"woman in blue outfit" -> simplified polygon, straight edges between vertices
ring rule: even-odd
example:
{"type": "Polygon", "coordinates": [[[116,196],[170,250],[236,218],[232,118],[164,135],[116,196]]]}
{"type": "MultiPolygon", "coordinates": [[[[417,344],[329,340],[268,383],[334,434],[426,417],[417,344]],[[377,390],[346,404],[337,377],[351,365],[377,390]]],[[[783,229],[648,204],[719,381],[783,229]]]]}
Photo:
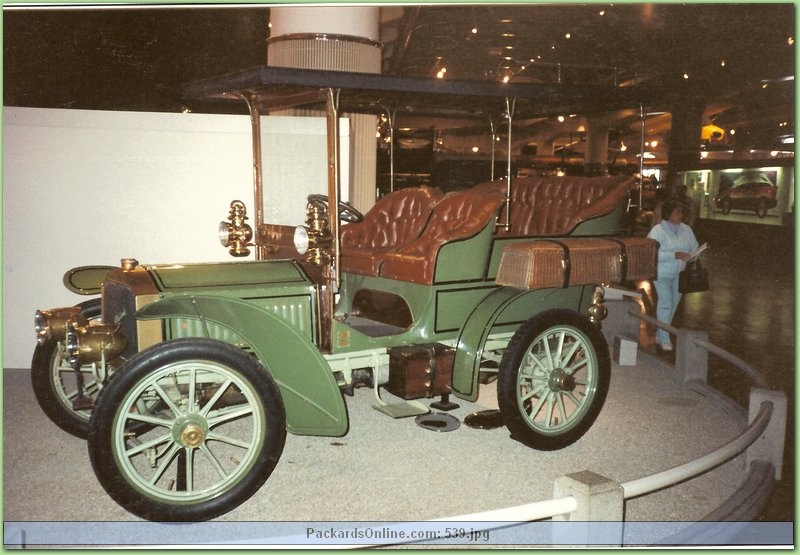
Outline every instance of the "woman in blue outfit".
{"type": "MultiPolygon", "coordinates": [[[[654,226],[648,234],[649,238],[656,240],[659,244],[657,274],[657,278],[654,282],[657,294],[657,319],[670,325],[681,298],[679,291],[679,273],[684,268],[692,253],[698,246],[698,242],[691,228],[683,222],[683,207],[679,202],[665,201],[662,207],[662,221],[654,226]]],[[[673,351],[669,333],[665,330],[658,328],[656,334],[656,343],[658,348],[664,351],[673,351]]]]}

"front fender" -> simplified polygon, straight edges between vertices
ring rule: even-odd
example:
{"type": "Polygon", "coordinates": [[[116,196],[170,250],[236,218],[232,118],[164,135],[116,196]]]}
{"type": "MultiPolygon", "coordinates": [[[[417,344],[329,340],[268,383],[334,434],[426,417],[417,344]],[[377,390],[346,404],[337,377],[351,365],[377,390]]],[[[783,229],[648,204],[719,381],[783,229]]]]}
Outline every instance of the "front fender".
{"type": "Polygon", "coordinates": [[[261,362],[276,381],[282,396],[286,412],[287,431],[299,435],[314,435],[336,437],[346,434],[348,429],[347,411],[340,391],[327,362],[313,343],[274,314],[237,299],[203,296],[182,296],[163,299],[150,304],[137,312],[136,317],[142,319],[193,318],[214,323],[234,331],[249,344],[261,362]]]}

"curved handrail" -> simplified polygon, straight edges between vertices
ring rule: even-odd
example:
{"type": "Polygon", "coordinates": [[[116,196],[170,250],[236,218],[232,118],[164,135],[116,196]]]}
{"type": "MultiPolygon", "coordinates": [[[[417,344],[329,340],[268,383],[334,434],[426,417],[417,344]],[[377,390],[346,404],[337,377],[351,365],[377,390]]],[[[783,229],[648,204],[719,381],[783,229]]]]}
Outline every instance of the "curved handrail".
{"type": "MultiPolygon", "coordinates": [[[[746,374],[759,387],[766,387],[767,383],[761,374],[745,361],[720,347],[704,340],[696,339],[694,341],[695,345],[712,353],[729,362],[746,374]]],[[[650,316],[631,309],[628,313],[633,316],[667,331],[675,335],[679,335],[680,329],[656,319],[650,316]]]]}
{"type": "Polygon", "coordinates": [[[621,484],[624,491],[624,498],[629,499],[673,485],[703,473],[717,466],[739,454],[759,438],[766,428],[770,420],[773,409],[773,403],[765,400],[761,405],[759,412],[754,420],[743,433],[715,451],[692,461],[653,475],[630,481],[621,484]]]}

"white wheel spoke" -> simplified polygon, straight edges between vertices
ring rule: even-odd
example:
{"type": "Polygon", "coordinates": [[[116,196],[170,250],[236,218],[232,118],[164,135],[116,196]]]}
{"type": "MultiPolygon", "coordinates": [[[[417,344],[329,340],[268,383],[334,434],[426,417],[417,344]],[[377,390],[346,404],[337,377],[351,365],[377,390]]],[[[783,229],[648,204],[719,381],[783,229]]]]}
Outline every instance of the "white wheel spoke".
{"type": "Polygon", "coordinates": [[[195,394],[196,396],[196,368],[191,368],[189,374],[189,388],[188,395],[187,412],[190,413],[194,412],[196,403],[195,394]]]}
{"type": "Polygon", "coordinates": [[[562,356],[565,338],[565,332],[561,332],[558,337],[558,341],[556,353],[554,360],[554,367],[561,366],[562,360],[562,356]]]}
{"type": "Polygon", "coordinates": [[[232,379],[227,379],[219,388],[215,394],[206,404],[199,412],[205,417],[221,397],[232,382],[232,379]]]}
{"type": "Polygon", "coordinates": [[[149,481],[150,485],[154,485],[161,477],[169,466],[174,458],[179,452],[180,448],[177,444],[173,443],[172,445],[164,456],[162,461],[149,481]]]}
{"type": "Polygon", "coordinates": [[[564,404],[563,395],[556,395],[556,399],[560,415],[564,424],[567,420],[566,408],[564,404]]]}
{"type": "Polygon", "coordinates": [[[186,492],[192,492],[194,488],[193,477],[194,479],[193,470],[193,465],[194,449],[187,448],[185,449],[186,457],[185,463],[186,483],[186,492]]]}
{"type": "Polygon", "coordinates": [[[126,451],[125,453],[129,458],[145,450],[156,446],[160,444],[165,443],[172,440],[172,435],[168,433],[158,437],[136,446],[133,448],[126,451]]]}
{"type": "Polygon", "coordinates": [[[219,425],[221,423],[245,416],[253,413],[253,409],[249,404],[239,407],[235,407],[231,410],[227,410],[215,412],[213,416],[209,415],[207,419],[209,428],[219,425]]]}
{"type": "Polygon", "coordinates": [[[207,439],[207,441],[213,440],[222,442],[231,445],[245,449],[248,449],[252,447],[251,443],[248,442],[212,432],[209,432],[207,439]]]}
{"type": "Polygon", "coordinates": [[[204,443],[199,446],[199,448],[206,456],[211,464],[214,468],[218,474],[223,479],[227,477],[227,473],[222,467],[216,456],[212,453],[208,447],[207,443],[204,443]]]}
{"type": "Polygon", "coordinates": [[[134,413],[132,412],[127,415],[127,419],[152,424],[158,426],[170,428],[174,422],[172,420],[158,417],[147,414],[134,413]]]}
{"type": "Polygon", "coordinates": [[[165,403],[166,403],[175,416],[182,414],[182,412],[171,397],[167,393],[161,386],[157,381],[152,382],[152,386],[165,403]]]}

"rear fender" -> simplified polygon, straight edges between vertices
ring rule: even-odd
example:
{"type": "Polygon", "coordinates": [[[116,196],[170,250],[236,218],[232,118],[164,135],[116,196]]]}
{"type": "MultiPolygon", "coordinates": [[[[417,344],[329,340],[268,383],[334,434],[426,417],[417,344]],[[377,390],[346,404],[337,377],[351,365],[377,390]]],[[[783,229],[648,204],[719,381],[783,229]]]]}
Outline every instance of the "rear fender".
{"type": "Polygon", "coordinates": [[[473,401],[478,398],[478,387],[477,383],[483,348],[495,322],[504,309],[528,291],[509,287],[502,287],[491,292],[471,313],[460,333],[456,346],[452,383],[452,387],[455,394],[462,399],[473,401]]]}
{"type": "Polygon", "coordinates": [[[336,437],[346,434],[348,429],[348,421],[346,409],[341,393],[328,364],[315,345],[304,335],[294,329],[274,314],[237,299],[203,296],[182,296],[163,299],[150,304],[137,312],[136,317],[142,319],[197,318],[202,322],[208,321],[232,330],[251,347],[260,361],[275,380],[280,390],[286,413],[287,431],[297,435],[312,435],[336,437]]]}
{"type": "Polygon", "coordinates": [[[554,308],[567,308],[576,311],[580,310],[590,286],[529,290],[510,287],[501,287],[494,290],[481,301],[470,314],[460,332],[456,345],[452,384],[455,395],[465,400],[474,401],[478,396],[478,380],[484,347],[490,334],[496,326],[513,326],[517,327],[536,314],[554,308]]]}

